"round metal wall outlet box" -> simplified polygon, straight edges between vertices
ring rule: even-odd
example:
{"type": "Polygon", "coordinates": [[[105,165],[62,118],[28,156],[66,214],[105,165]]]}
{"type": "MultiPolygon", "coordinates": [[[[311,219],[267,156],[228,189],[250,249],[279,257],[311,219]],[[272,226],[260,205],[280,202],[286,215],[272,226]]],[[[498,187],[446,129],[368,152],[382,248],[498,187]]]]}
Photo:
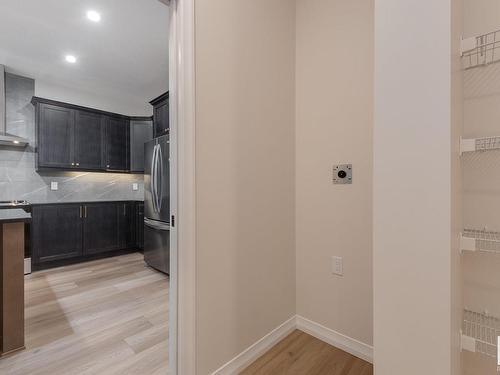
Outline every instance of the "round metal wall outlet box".
{"type": "Polygon", "coordinates": [[[333,184],[352,184],[352,164],[342,164],[338,165],[334,165],[333,168],[333,184]]]}

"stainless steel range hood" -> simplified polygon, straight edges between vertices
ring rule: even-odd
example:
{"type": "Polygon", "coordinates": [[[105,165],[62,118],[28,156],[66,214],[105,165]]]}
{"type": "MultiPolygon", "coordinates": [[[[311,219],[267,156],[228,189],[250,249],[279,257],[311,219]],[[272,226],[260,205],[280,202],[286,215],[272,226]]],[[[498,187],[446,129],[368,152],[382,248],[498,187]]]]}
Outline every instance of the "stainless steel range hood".
{"type": "Polygon", "coordinates": [[[0,64],[0,146],[25,147],[29,144],[29,140],[25,138],[10,134],[6,133],[6,101],[5,78],[5,66],[0,64]]]}

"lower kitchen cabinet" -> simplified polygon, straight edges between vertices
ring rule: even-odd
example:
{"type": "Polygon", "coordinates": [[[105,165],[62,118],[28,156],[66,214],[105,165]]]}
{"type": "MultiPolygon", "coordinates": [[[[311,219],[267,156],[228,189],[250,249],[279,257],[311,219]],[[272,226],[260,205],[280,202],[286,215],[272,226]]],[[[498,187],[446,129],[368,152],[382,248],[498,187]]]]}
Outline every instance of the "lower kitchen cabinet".
{"type": "Polygon", "coordinates": [[[139,201],[136,205],[136,247],[142,250],[144,249],[144,203],[140,202],[139,201]]]}
{"type": "Polygon", "coordinates": [[[135,216],[135,206],[133,202],[123,202],[118,205],[118,214],[119,236],[119,243],[120,247],[125,248],[130,248],[135,247],[135,227],[136,223],[135,216]]]}
{"type": "MultiPolygon", "coordinates": [[[[137,226],[138,220],[136,202],[104,202],[34,205],[32,211],[32,226],[31,231],[32,255],[33,269],[38,270],[61,264],[74,263],[105,255],[109,255],[131,249],[137,249],[137,226]]],[[[143,205],[141,201],[138,205],[143,205]]]]}
{"type": "Polygon", "coordinates": [[[121,245],[119,241],[120,233],[118,211],[118,204],[113,202],[111,203],[92,203],[83,205],[83,223],[83,244],[84,254],[88,255],[106,252],[119,249],[121,245]]]}
{"type": "Polygon", "coordinates": [[[51,262],[65,259],[77,257],[82,255],[82,228],[83,222],[81,218],[81,206],[71,204],[67,205],[35,206],[32,211],[32,254],[33,262],[40,265],[51,262]]]}

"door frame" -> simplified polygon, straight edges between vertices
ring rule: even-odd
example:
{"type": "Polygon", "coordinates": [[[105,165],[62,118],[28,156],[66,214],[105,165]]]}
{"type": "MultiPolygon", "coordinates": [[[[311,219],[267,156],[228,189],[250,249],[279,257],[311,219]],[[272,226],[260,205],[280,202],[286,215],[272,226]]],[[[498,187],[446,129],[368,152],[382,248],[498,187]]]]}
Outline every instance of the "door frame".
{"type": "Polygon", "coordinates": [[[171,215],[177,220],[171,231],[171,269],[169,303],[169,366],[171,375],[196,375],[196,226],[195,151],[195,39],[194,0],[170,0],[169,68],[170,112],[170,145],[171,181],[178,182],[171,185],[171,215]]]}

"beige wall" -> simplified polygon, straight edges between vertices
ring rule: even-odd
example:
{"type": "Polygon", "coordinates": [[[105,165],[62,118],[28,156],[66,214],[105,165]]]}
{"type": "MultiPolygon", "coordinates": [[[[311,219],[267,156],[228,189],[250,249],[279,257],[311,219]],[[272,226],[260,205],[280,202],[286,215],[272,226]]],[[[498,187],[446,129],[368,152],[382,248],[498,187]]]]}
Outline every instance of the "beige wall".
{"type": "Polygon", "coordinates": [[[296,105],[296,225],[297,269],[297,314],[370,345],[372,341],[372,169],[373,85],[373,1],[323,0],[297,0],[296,105]],[[353,163],[353,185],[332,185],[332,165],[340,163],[353,163]],[[342,256],[344,261],[344,277],[334,276],[331,271],[331,256],[342,256]]]}
{"type": "Polygon", "coordinates": [[[464,37],[469,37],[490,32],[498,29],[500,25],[499,23],[500,13],[500,3],[496,0],[462,0],[464,5],[464,24],[463,33],[464,37]]]}
{"type": "MultiPolygon", "coordinates": [[[[452,323],[455,301],[451,298],[456,280],[455,259],[451,231],[456,229],[457,214],[452,211],[452,178],[457,179],[456,164],[452,175],[452,158],[456,156],[456,146],[452,144],[452,90],[452,64],[450,59],[451,41],[451,1],[377,0],[375,10],[375,111],[374,144],[374,342],[376,375],[437,375],[452,374],[452,369],[458,368],[456,346],[455,319],[452,323]]],[[[453,132],[453,142],[456,142],[457,131],[453,132]]]]}
{"type": "Polygon", "coordinates": [[[459,7],[451,9],[450,2],[395,0],[364,1],[330,0],[263,1],[232,0],[200,1],[196,1],[197,262],[197,374],[208,375],[296,313],[369,345],[375,340],[375,370],[377,375],[455,375],[460,366],[457,344],[461,310],[456,235],[460,227],[460,175],[456,144],[461,130],[460,79],[456,53],[450,62],[453,17],[453,35],[458,31],[459,7]],[[332,164],[353,163],[354,183],[348,187],[332,185],[332,164]],[[344,257],[344,277],[331,275],[331,257],[336,255],[344,257]],[[373,127],[374,76],[376,77],[375,123],[373,127]],[[372,286],[372,245],[374,278],[372,286]],[[374,43],[374,20],[377,33],[374,43]]]}
{"type": "Polygon", "coordinates": [[[286,320],[295,314],[295,126],[294,111],[295,89],[294,85],[295,63],[295,3],[288,0],[221,0],[205,1],[197,0],[195,4],[196,22],[196,96],[197,262],[197,337],[198,353],[197,374],[204,375],[211,373],[286,320]]]}

